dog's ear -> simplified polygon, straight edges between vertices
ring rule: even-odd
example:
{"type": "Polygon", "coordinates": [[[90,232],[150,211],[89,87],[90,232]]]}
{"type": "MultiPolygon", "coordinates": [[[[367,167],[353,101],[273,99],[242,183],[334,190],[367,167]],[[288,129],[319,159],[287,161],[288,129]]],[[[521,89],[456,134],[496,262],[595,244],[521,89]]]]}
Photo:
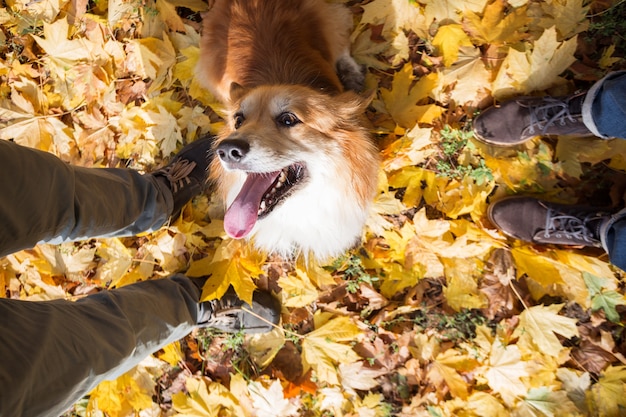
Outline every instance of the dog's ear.
{"type": "Polygon", "coordinates": [[[231,102],[235,102],[237,101],[247,93],[248,89],[239,84],[235,82],[232,82],[230,86],[229,96],[231,102]]]}
{"type": "Polygon", "coordinates": [[[374,89],[369,89],[360,94],[363,99],[364,99],[365,103],[365,107],[363,110],[371,103],[376,96],[376,90],[374,89]]]}
{"type": "Polygon", "coordinates": [[[340,103],[342,108],[353,114],[359,114],[364,113],[367,108],[375,96],[376,93],[374,89],[366,92],[362,95],[356,93],[352,91],[347,91],[340,94],[337,98],[340,103]]]}

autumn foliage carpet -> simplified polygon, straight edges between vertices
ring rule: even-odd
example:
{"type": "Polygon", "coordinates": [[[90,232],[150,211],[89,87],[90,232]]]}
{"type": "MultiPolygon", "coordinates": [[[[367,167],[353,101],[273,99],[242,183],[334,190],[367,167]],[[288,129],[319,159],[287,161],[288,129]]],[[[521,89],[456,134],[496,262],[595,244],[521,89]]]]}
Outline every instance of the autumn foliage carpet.
{"type": "MultiPolygon", "coordinates": [[[[585,88],[608,72],[625,67],[626,8],[623,1],[539,0],[353,0],[345,2],[354,13],[353,54],[367,69],[367,88],[377,93],[367,113],[383,156],[378,196],[360,247],[325,266],[293,262],[252,252],[245,243],[226,239],[220,219],[221,207],[210,194],[197,198],[185,209],[181,219],[155,233],[132,238],[93,240],[58,246],[44,245],[0,259],[0,296],[36,300],[58,298],[77,299],[91,293],[184,271],[191,275],[214,274],[203,294],[210,299],[232,284],[244,296],[256,286],[272,290],[283,301],[282,327],[267,335],[248,337],[201,330],[155,354],[117,380],[104,382],[67,414],[84,416],[478,416],[626,416],[626,346],[623,272],[610,265],[602,250],[532,246],[507,239],[489,224],[485,215],[489,202],[510,194],[530,194],[565,203],[592,201],[603,206],[623,206],[626,187],[626,141],[564,138],[536,138],[514,149],[493,149],[474,141],[470,126],[477,112],[499,100],[526,94],[564,95],[585,88]]],[[[209,6],[201,0],[120,1],[4,0],[0,9],[0,138],[49,151],[70,163],[85,166],[124,166],[147,172],[160,165],[184,144],[220,127],[220,105],[194,81],[201,14],[209,6]]]]}

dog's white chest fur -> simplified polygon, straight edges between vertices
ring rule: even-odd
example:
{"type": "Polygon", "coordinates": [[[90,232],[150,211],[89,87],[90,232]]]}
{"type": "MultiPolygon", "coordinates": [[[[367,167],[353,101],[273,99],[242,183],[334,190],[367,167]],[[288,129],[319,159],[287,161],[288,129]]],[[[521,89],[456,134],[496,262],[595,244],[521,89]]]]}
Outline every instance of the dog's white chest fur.
{"type": "MultiPolygon", "coordinates": [[[[359,241],[369,209],[354,203],[359,199],[351,190],[346,190],[336,186],[340,179],[318,174],[312,176],[306,185],[289,197],[264,218],[258,221],[250,235],[254,243],[259,249],[267,250],[288,258],[298,254],[306,256],[312,255],[317,259],[327,259],[341,254],[349,247],[359,241]]],[[[229,195],[228,204],[233,200],[239,187],[234,187],[234,191],[229,195]]]]}

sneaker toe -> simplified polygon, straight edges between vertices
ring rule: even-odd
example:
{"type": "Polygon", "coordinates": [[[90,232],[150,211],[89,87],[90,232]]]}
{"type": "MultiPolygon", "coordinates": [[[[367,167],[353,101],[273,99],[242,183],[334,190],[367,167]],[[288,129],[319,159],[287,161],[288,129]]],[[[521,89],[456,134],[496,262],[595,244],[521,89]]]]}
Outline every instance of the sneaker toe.
{"type": "Polygon", "coordinates": [[[243,307],[240,318],[241,328],[247,333],[263,333],[271,331],[280,321],[280,305],[277,299],[265,292],[256,292],[254,295],[252,306],[246,303],[243,307]]]}
{"type": "Polygon", "coordinates": [[[473,124],[473,131],[475,136],[478,140],[491,145],[500,146],[512,146],[522,144],[536,135],[528,131],[528,109],[521,106],[515,100],[511,100],[496,107],[491,107],[485,110],[474,119],[473,124]]]}
{"type": "Polygon", "coordinates": [[[221,299],[202,303],[200,305],[201,314],[198,324],[203,327],[208,327],[229,333],[236,333],[242,331],[247,334],[256,333],[263,333],[270,332],[280,321],[281,306],[277,299],[273,297],[270,293],[261,291],[254,291],[253,296],[252,305],[245,302],[238,297],[231,286],[221,299]]]}
{"type": "Polygon", "coordinates": [[[495,202],[490,205],[488,211],[488,217],[492,224],[493,224],[505,234],[513,238],[529,242],[533,242],[533,238],[537,232],[544,229],[547,215],[547,209],[540,202],[540,200],[531,197],[519,196],[513,196],[495,202]]]}

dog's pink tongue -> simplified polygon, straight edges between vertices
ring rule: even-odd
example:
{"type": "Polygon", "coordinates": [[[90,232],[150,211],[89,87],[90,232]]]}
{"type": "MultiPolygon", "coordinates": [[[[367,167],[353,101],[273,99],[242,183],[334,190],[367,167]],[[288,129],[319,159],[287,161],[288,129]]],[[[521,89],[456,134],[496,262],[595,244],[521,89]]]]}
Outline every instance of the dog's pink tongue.
{"type": "Polygon", "coordinates": [[[225,213],[224,222],[224,228],[228,235],[234,238],[242,238],[249,234],[257,220],[259,207],[262,197],[281,172],[277,172],[260,174],[256,173],[249,173],[245,182],[242,188],[237,196],[225,213]]]}

